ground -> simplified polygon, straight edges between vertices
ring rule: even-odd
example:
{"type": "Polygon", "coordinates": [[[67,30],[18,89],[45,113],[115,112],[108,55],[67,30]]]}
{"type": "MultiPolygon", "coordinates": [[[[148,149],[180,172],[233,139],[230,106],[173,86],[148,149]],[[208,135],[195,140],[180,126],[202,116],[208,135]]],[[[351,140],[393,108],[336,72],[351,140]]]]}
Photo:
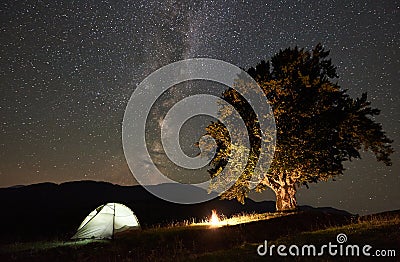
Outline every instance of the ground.
{"type": "MultiPolygon", "coordinates": [[[[281,258],[275,253],[273,257],[257,255],[257,247],[267,239],[269,245],[277,245],[284,244],[288,246],[293,245],[313,244],[319,246],[332,242],[336,243],[336,237],[339,233],[346,234],[348,244],[372,245],[373,249],[396,250],[396,257],[386,257],[384,261],[398,261],[400,256],[400,211],[364,217],[349,217],[334,213],[317,211],[303,211],[295,213],[279,215],[266,215],[256,216],[266,218],[257,221],[229,226],[213,227],[206,225],[182,225],[150,228],[129,232],[113,240],[94,240],[72,241],[64,239],[55,239],[32,242],[19,242],[7,243],[3,241],[0,253],[0,261],[145,261],[259,261],[292,260],[293,257],[281,258]]],[[[327,261],[341,259],[348,262],[349,257],[334,257],[328,256],[314,258],[318,261],[322,260],[327,261]]],[[[297,257],[296,261],[309,261],[313,257],[297,257]]],[[[367,257],[351,257],[351,260],[365,261],[367,257]]]]}

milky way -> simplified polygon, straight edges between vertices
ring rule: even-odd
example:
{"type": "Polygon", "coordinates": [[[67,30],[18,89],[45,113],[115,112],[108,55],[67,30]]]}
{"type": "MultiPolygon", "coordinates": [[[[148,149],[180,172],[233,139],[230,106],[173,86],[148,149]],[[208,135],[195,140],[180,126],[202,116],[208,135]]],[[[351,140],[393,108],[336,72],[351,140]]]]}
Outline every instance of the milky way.
{"type": "MultiPolygon", "coordinates": [[[[295,45],[309,49],[320,42],[331,51],[331,58],[338,68],[339,84],[353,96],[368,92],[372,105],[381,109],[381,115],[375,119],[382,123],[389,137],[395,140],[394,149],[400,152],[399,59],[399,17],[400,3],[396,1],[328,1],[324,3],[309,1],[244,1],[167,1],[162,2],[148,1],[10,1],[0,3],[1,34],[0,103],[1,131],[0,136],[0,183],[2,187],[48,181],[57,182],[86,179],[107,181],[124,185],[134,184],[124,158],[121,142],[121,124],[125,107],[133,90],[147,75],[166,64],[186,58],[205,57],[220,59],[244,68],[256,65],[261,59],[267,59],[281,49],[295,45]]],[[[348,171],[335,182],[321,183],[299,192],[300,204],[333,206],[361,213],[400,208],[400,182],[399,152],[393,155],[394,166],[386,167],[377,162],[367,153],[359,160],[346,164],[348,171]]]]}

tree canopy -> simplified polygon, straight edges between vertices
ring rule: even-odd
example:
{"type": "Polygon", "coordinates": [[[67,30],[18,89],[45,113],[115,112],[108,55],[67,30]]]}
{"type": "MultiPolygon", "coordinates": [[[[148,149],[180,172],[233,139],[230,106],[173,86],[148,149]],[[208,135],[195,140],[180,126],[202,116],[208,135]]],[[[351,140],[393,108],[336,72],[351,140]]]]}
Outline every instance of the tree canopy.
{"type": "MultiPolygon", "coordinates": [[[[393,152],[392,143],[383,130],[382,125],[374,120],[375,116],[379,115],[380,111],[372,107],[365,92],[356,98],[349,97],[347,90],[338,86],[336,68],[329,57],[329,51],[325,51],[320,43],[311,52],[297,47],[282,50],[273,56],[270,61],[261,61],[255,68],[251,67],[247,71],[257,82],[267,97],[273,112],[276,126],[276,140],[274,158],[268,169],[259,174],[253,172],[260,153],[258,149],[261,137],[258,122],[252,109],[239,93],[233,88],[229,88],[222,94],[222,98],[231,104],[239,113],[246,125],[249,134],[251,147],[246,169],[233,186],[223,194],[221,198],[236,199],[243,203],[249,192],[249,180],[251,176],[259,176],[261,182],[256,188],[258,192],[268,187],[277,194],[277,210],[286,210],[295,209],[297,204],[295,198],[296,188],[300,185],[307,185],[313,182],[324,181],[342,174],[344,170],[343,163],[356,158],[361,158],[360,151],[370,151],[375,155],[377,160],[387,165],[391,164],[390,156],[393,152]]],[[[207,134],[213,136],[217,142],[218,148],[209,171],[212,177],[218,176],[220,171],[226,164],[230,156],[230,152],[235,145],[230,143],[229,135],[224,125],[218,121],[209,125],[206,130],[207,134]]],[[[230,113],[221,108],[221,120],[229,119],[230,113]]]]}

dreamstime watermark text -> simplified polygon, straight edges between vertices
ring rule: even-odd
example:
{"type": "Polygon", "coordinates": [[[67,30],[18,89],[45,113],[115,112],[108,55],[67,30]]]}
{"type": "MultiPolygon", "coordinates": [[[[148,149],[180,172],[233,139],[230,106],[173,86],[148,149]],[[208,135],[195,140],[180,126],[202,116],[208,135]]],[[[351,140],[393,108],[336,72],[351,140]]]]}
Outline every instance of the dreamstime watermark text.
{"type": "Polygon", "coordinates": [[[299,246],[294,244],[289,246],[281,244],[282,245],[269,245],[267,240],[262,244],[257,247],[257,254],[260,256],[274,256],[275,254],[279,256],[322,256],[326,255],[335,256],[361,256],[384,257],[396,257],[396,250],[392,249],[376,249],[374,250],[372,246],[367,244],[363,245],[353,244],[343,244],[347,241],[347,237],[344,233],[339,233],[336,238],[337,243],[327,242],[329,243],[318,247],[312,244],[307,244],[299,246]]]}

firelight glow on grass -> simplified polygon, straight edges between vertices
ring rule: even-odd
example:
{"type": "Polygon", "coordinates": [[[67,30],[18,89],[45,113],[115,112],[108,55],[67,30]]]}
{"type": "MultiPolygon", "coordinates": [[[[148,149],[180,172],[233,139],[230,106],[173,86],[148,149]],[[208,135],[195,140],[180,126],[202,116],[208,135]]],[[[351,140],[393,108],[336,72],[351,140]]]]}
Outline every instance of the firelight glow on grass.
{"type": "Polygon", "coordinates": [[[294,213],[268,213],[258,214],[254,213],[250,214],[241,214],[235,215],[229,218],[226,217],[222,214],[218,214],[217,210],[212,210],[211,215],[209,218],[196,223],[195,221],[189,225],[194,226],[209,226],[212,228],[226,226],[230,226],[239,224],[248,223],[261,220],[265,220],[282,216],[293,214],[294,213]]]}

